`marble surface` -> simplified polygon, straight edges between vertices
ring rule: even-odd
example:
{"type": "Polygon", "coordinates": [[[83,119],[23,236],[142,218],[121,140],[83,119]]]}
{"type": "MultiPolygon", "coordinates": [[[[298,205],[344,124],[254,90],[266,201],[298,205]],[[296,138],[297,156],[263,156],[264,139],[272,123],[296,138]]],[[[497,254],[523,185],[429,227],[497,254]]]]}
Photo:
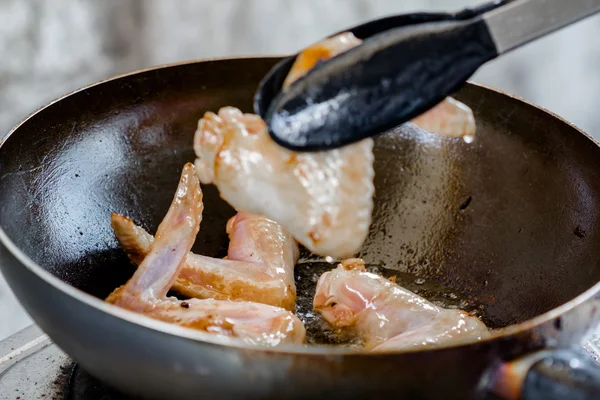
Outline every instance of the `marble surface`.
{"type": "MultiPolygon", "coordinates": [[[[28,114],[49,101],[72,90],[100,79],[139,68],[183,60],[236,55],[277,54],[293,52],[329,33],[363,21],[388,14],[420,10],[453,10],[482,1],[428,0],[191,0],[105,0],[101,2],[73,0],[0,0],[0,52],[3,56],[0,62],[0,137],[28,114]]],[[[517,94],[558,114],[600,139],[600,113],[596,111],[600,103],[600,44],[597,40],[600,29],[600,17],[593,17],[490,63],[475,75],[474,80],[517,94]]],[[[31,322],[0,276],[0,340],[31,322]]]]}

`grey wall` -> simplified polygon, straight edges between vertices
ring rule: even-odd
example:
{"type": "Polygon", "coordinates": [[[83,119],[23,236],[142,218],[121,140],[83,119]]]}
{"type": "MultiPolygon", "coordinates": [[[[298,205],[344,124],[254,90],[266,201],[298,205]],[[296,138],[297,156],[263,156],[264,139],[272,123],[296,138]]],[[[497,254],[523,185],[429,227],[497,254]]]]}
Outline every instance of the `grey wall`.
{"type": "MultiPolygon", "coordinates": [[[[218,56],[291,53],[332,32],[368,19],[389,14],[417,10],[450,10],[482,2],[470,0],[178,0],[0,0],[0,135],[6,132],[23,117],[45,103],[69,91],[100,79],[139,68],[177,61],[218,56]]],[[[595,17],[515,52],[486,66],[473,79],[519,95],[556,112],[600,139],[600,69],[600,18],[595,17]]],[[[0,340],[30,322],[0,277],[0,340]]]]}

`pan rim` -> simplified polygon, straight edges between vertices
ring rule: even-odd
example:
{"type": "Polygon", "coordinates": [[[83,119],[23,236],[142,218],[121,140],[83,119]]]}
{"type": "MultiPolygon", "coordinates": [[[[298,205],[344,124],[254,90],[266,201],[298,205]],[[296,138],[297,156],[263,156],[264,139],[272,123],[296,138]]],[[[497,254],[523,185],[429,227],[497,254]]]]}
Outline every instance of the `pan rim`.
{"type": "MultiPolygon", "coordinates": [[[[273,348],[252,346],[239,340],[225,338],[181,327],[147,317],[105,302],[61,280],[44,269],[23,252],[9,237],[0,225],[0,242],[21,265],[48,284],[71,298],[108,315],[159,333],[175,336],[209,345],[213,345],[258,352],[286,354],[328,355],[381,357],[396,354],[404,354],[441,351],[484,344],[500,339],[523,334],[559,317],[585,302],[600,292],[600,282],[596,282],[593,286],[564,304],[523,322],[492,331],[490,336],[473,343],[459,344],[435,348],[369,353],[336,346],[318,345],[285,345],[273,348]]],[[[0,148],[22,126],[41,112],[66,98],[105,83],[148,72],[187,65],[214,62],[224,62],[238,60],[282,59],[286,55],[254,55],[256,56],[217,57],[163,64],[140,69],[106,78],[69,92],[40,107],[24,118],[4,136],[0,138],[0,148]]],[[[545,113],[573,128],[600,148],[600,143],[580,128],[556,114],[523,98],[483,84],[468,81],[466,85],[475,86],[508,97],[545,113]]]]}

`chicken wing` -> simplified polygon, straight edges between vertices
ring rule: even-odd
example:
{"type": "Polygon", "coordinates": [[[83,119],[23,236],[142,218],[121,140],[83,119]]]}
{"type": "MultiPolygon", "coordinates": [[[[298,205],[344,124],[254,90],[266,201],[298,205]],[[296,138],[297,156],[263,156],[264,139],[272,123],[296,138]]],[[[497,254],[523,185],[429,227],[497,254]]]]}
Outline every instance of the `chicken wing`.
{"type": "MultiPolygon", "coordinates": [[[[256,302],[284,308],[291,311],[295,311],[296,291],[294,279],[294,268],[299,256],[298,246],[292,237],[273,221],[261,216],[244,212],[240,212],[228,221],[227,229],[230,239],[227,259],[217,259],[195,254],[190,252],[187,256],[185,264],[171,288],[184,296],[202,299],[209,298],[220,300],[239,300],[256,302]]],[[[154,237],[125,216],[114,213],[111,218],[113,230],[121,246],[135,265],[139,265],[150,251],[154,237]]]]}
{"type": "MultiPolygon", "coordinates": [[[[270,138],[266,126],[260,117],[250,114],[243,114],[237,108],[225,107],[216,114],[208,112],[199,122],[194,141],[194,147],[197,157],[196,164],[202,183],[214,183],[218,188],[222,197],[235,208],[264,215],[278,222],[309,250],[319,255],[340,258],[351,256],[360,250],[368,232],[373,204],[373,141],[369,139],[338,149],[314,154],[293,152],[279,146],[270,138]]],[[[331,57],[353,46],[356,39],[350,34],[331,39],[307,49],[300,57],[285,80],[287,86],[315,65],[312,59],[331,57]]]]}
{"type": "Polygon", "coordinates": [[[276,144],[270,137],[263,121],[258,116],[242,113],[238,109],[227,107],[220,110],[218,114],[207,112],[200,121],[195,137],[196,166],[201,180],[205,184],[214,183],[218,188],[222,197],[236,209],[264,215],[280,224],[297,240],[314,253],[335,258],[346,257],[358,252],[366,237],[371,220],[374,188],[373,156],[371,139],[331,151],[318,153],[299,153],[290,151],[276,144]]]}
{"type": "Polygon", "coordinates": [[[318,281],[313,306],[330,325],[343,331],[353,333],[365,342],[365,350],[375,352],[405,350],[418,348],[443,346],[476,341],[489,335],[487,328],[479,319],[460,310],[440,308],[417,295],[378,275],[366,272],[364,262],[359,259],[344,260],[335,270],[324,273],[318,281]]]}
{"type": "Polygon", "coordinates": [[[249,302],[238,302],[209,299],[204,300],[194,299],[184,301],[166,297],[167,292],[173,284],[184,266],[199,229],[203,207],[202,202],[202,194],[195,168],[192,164],[185,164],[176,194],[168,212],[158,229],[156,236],[147,254],[130,280],[111,294],[105,301],[150,317],[207,333],[239,338],[247,342],[258,345],[275,346],[285,343],[300,343],[304,341],[305,331],[303,324],[295,315],[284,309],[268,305],[249,302]]]}

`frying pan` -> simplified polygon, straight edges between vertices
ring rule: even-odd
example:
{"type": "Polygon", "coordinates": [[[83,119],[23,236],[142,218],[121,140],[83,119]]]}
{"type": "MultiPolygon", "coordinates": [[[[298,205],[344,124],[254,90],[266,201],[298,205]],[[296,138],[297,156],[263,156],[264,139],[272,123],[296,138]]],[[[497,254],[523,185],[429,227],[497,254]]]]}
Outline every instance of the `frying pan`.
{"type": "MultiPolygon", "coordinates": [[[[489,327],[500,328],[489,341],[432,350],[372,355],[327,345],[265,350],[239,344],[225,345],[221,340],[197,341],[186,330],[125,311],[101,301],[108,293],[131,277],[134,269],[117,243],[110,226],[110,212],[124,213],[153,233],[168,209],[184,162],[193,160],[192,139],[198,120],[204,112],[231,105],[250,112],[252,96],[259,81],[280,58],[240,58],[186,63],[145,70],[95,84],[63,97],[31,115],[0,141],[0,266],[10,286],[27,311],[56,344],[94,376],[125,393],[149,399],[246,398],[411,398],[434,399],[465,398],[551,398],[568,389],[570,398],[591,398],[598,393],[598,372],[570,348],[577,347],[599,320],[600,262],[600,147],[590,137],[557,117],[523,101],[482,86],[468,84],[455,96],[473,108],[478,123],[475,143],[435,136],[408,125],[377,137],[375,148],[376,187],[374,221],[361,255],[369,264],[446,285],[479,309],[489,327]]],[[[205,212],[194,251],[210,256],[224,257],[227,246],[225,223],[234,213],[212,186],[204,186],[205,212]]],[[[298,269],[299,296],[309,297],[315,281],[310,281],[312,256],[305,253],[298,269]]]]}

